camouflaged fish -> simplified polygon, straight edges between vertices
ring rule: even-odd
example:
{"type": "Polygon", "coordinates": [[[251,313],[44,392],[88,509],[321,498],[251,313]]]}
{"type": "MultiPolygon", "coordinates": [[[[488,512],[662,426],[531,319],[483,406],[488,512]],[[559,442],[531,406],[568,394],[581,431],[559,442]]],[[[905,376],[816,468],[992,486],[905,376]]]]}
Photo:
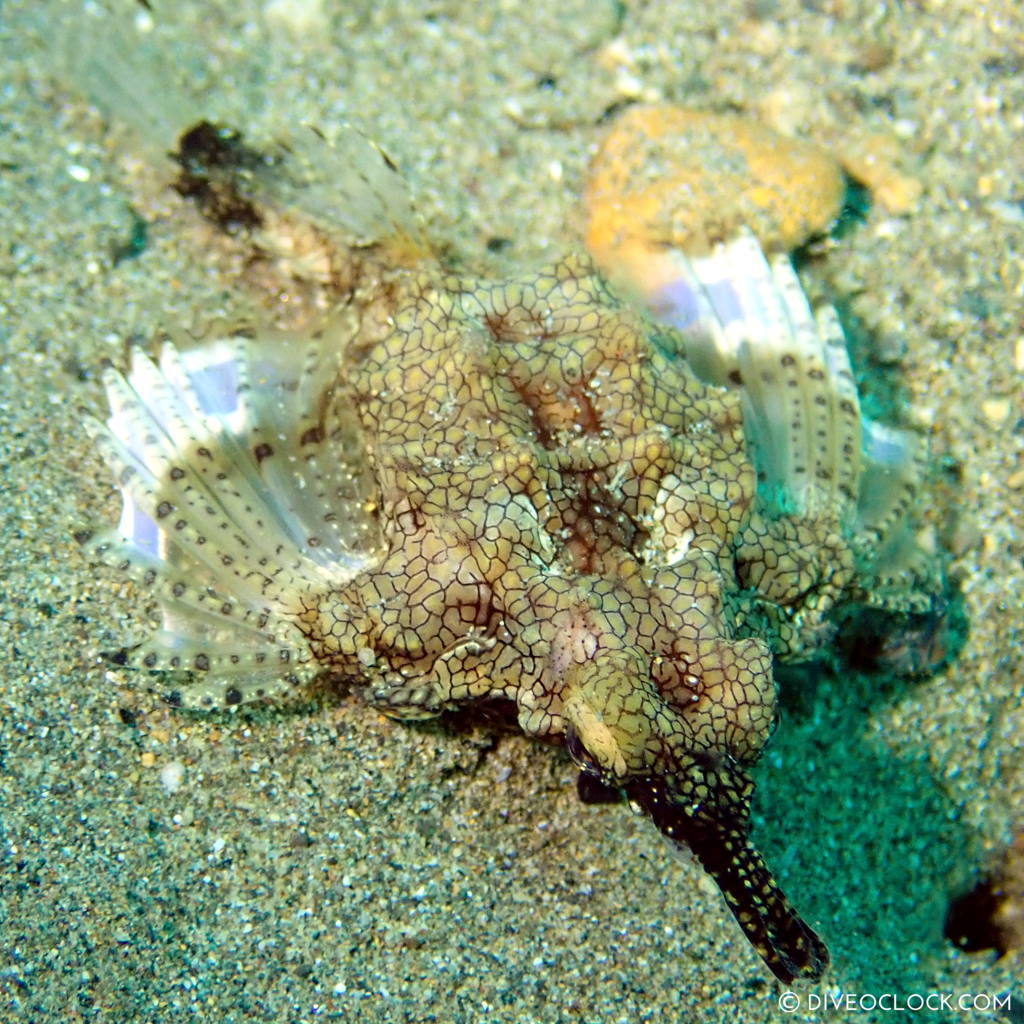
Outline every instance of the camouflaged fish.
{"type": "Polygon", "coordinates": [[[911,436],[863,420],[840,329],[832,311],[812,312],[788,259],[765,257],[751,236],[742,235],[699,260],[680,259],[670,328],[618,296],[584,256],[570,256],[548,269],[499,281],[453,276],[429,258],[404,268],[369,243],[365,217],[389,231],[408,222],[390,172],[365,140],[309,158],[308,139],[256,160],[237,134],[200,124],[182,138],[180,188],[217,221],[227,209],[246,213],[232,228],[262,255],[335,290],[336,311],[306,333],[265,331],[222,337],[189,349],[165,345],[156,360],[137,352],[127,372],[105,372],[110,417],[90,429],[124,496],[119,526],[89,542],[96,558],[127,573],[160,604],[161,628],[127,655],[129,664],[164,674],[174,704],[216,708],[276,695],[313,672],[358,682],[374,705],[399,718],[421,718],[482,698],[510,701],[525,734],[563,741],[586,781],[623,795],[712,874],[743,931],[778,979],[819,978],[829,959],[823,942],[792,908],[749,840],[750,773],[776,721],[772,660],[806,658],[828,635],[828,615],[838,602],[883,594],[914,483],[917,446],[911,436]]]}

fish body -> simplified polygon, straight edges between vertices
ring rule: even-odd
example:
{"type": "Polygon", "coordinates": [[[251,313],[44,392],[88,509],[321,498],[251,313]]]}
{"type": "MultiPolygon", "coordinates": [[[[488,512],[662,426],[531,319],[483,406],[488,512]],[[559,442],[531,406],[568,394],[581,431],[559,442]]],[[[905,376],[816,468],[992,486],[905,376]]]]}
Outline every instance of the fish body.
{"type": "MultiPolygon", "coordinates": [[[[245,155],[244,166],[188,164],[190,190],[215,177],[215,209],[246,209],[261,257],[345,291],[337,311],[306,331],[259,330],[134,357],[128,370],[104,375],[110,414],[90,429],[124,496],[120,523],[89,541],[94,557],[128,574],[160,605],[160,627],[126,655],[127,663],[161,674],[173,704],[225,707],[275,695],[316,672],[358,684],[374,704],[397,718],[426,717],[480,698],[508,700],[526,734],[564,743],[585,777],[624,796],[674,842],[688,846],[717,881],[739,923],[772,972],[783,981],[820,976],[828,961],[827,948],[787,901],[749,840],[750,772],[775,726],[773,659],[807,658],[828,636],[828,615],[838,602],[867,594],[878,570],[874,558],[916,487],[911,442],[863,421],[835,314],[811,311],[788,260],[766,256],[746,233],[694,261],[676,254],[648,312],[614,290],[586,256],[569,256],[550,268],[497,281],[452,275],[415,245],[372,247],[370,228],[322,201],[326,181],[344,181],[350,203],[375,179],[364,171],[379,155],[363,140],[358,173],[333,174],[334,150],[291,144],[271,160],[254,160],[236,136],[205,133],[245,155]],[[304,200],[317,230],[301,227],[304,200]],[[315,260],[295,241],[314,238],[315,260]]],[[[391,232],[399,219],[372,188],[391,232]]]]}

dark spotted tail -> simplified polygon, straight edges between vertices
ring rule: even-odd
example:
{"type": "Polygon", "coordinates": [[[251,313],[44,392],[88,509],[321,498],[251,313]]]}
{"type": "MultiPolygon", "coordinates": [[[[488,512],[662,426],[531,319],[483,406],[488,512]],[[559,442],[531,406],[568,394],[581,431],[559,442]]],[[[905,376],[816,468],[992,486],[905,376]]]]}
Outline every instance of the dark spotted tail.
{"type": "Polygon", "coordinates": [[[720,888],[732,912],[749,940],[770,970],[783,983],[819,979],[829,962],[828,950],[820,938],[796,913],[747,836],[745,804],[739,801],[736,815],[724,813],[721,804],[712,811],[708,802],[692,804],[673,798],[665,781],[655,776],[632,780],[625,788],[627,798],[649,815],[661,831],[675,842],[689,847],[720,888]]]}
{"type": "Polygon", "coordinates": [[[819,979],[829,962],[828,951],[821,939],[797,914],[778,885],[761,857],[746,838],[738,833],[723,832],[690,839],[688,844],[703,866],[714,877],[732,912],[753,946],[776,977],[788,985],[798,978],[813,980],[819,979]]]}

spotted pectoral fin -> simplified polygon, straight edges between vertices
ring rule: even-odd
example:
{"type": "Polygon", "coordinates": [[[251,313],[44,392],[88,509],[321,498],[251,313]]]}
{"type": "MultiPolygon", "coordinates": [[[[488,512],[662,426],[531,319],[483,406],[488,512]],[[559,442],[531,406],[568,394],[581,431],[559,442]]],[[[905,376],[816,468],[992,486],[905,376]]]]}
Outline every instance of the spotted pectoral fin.
{"type": "Polygon", "coordinates": [[[351,413],[332,389],[339,354],[316,339],[237,336],[184,352],[166,345],[157,363],[136,352],[127,375],[108,369],[104,377],[111,412],[106,422],[86,422],[98,452],[115,471],[124,498],[119,526],[85,541],[96,561],[117,567],[160,604],[162,628],[126,657],[131,666],[159,671],[200,673],[200,684],[182,691],[181,703],[206,706],[265,696],[289,683],[298,667],[314,659],[301,624],[304,609],[315,606],[318,594],[342,587],[378,561],[380,540],[374,516],[374,486],[351,413]]]}
{"type": "Polygon", "coordinates": [[[656,317],[680,329],[686,360],[698,377],[706,382],[739,388],[744,408],[744,433],[758,476],[758,495],[761,505],[775,514],[815,518],[824,510],[853,507],[861,468],[861,424],[858,397],[841,325],[833,309],[812,310],[792,263],[786,255],[767,256],[751,232],[743,231],[730,241],[719,244],[708,254],[690,257],[680,251],[671,251],[673,271],[647,301],[656,317]]]}
{"type": "Polygon", "coordinates": [[[822,940],[797,914],[748,838],[746,800],[751,786],[745,777],[738,778],[739,786],[716,785],[709,800],[681,799],[664,779],[653,776],[631,780],[624,789],[630,801],[650,816],[659,829],[675,842],[688,847],[716,882],[746,936],[773,974],[786,985],[798,979],[815,980],[823,974],[830,957],[822,940]]]}
{"type": "Polygon", "coordinates": [[[183,84],[183,75],[158,36],[140,30],[127,5],[100,5],[63,20],[47,37],[53,70],[97,106],[108,120],[128,126],[134,133],[134,144],[146,150],[149,164],[160,167],[172,140],[179,136],[178,151],[171,156],[182,169],[175,188],[197,201],[204,214],[228,229],[255,228],[261,245],[296,269],[302,267],[302,240],[313,233],[325,240],[327,251],[389,242],[394,257],[421,255],[428,251],[406,182],[390,158],[354,124],[331,124],[329,139],[318,128],[300,123],[278,140],[247,143],[240,132],[202,120],[202,104],[183,84]]]}

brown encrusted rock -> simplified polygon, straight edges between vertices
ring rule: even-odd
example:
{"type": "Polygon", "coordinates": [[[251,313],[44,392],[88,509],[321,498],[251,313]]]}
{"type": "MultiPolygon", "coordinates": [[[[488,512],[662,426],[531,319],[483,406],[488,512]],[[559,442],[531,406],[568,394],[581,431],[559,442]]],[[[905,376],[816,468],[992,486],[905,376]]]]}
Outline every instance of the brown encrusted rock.
{"type": "Polygon", "coordinates": [[[743,228],[751,229],[766,251],[788,251],[830,228],[840,211],[846,187],[840,166],[827,152],[807,141],[786,137],[752,118],[666,105],[640,105],[627,108],[614,122],[590,168],[584,202],[587,245],[604,271],[615,274],[640,256],[640,251],[673,247],[697,256],[732,238],[743,228]]]}

